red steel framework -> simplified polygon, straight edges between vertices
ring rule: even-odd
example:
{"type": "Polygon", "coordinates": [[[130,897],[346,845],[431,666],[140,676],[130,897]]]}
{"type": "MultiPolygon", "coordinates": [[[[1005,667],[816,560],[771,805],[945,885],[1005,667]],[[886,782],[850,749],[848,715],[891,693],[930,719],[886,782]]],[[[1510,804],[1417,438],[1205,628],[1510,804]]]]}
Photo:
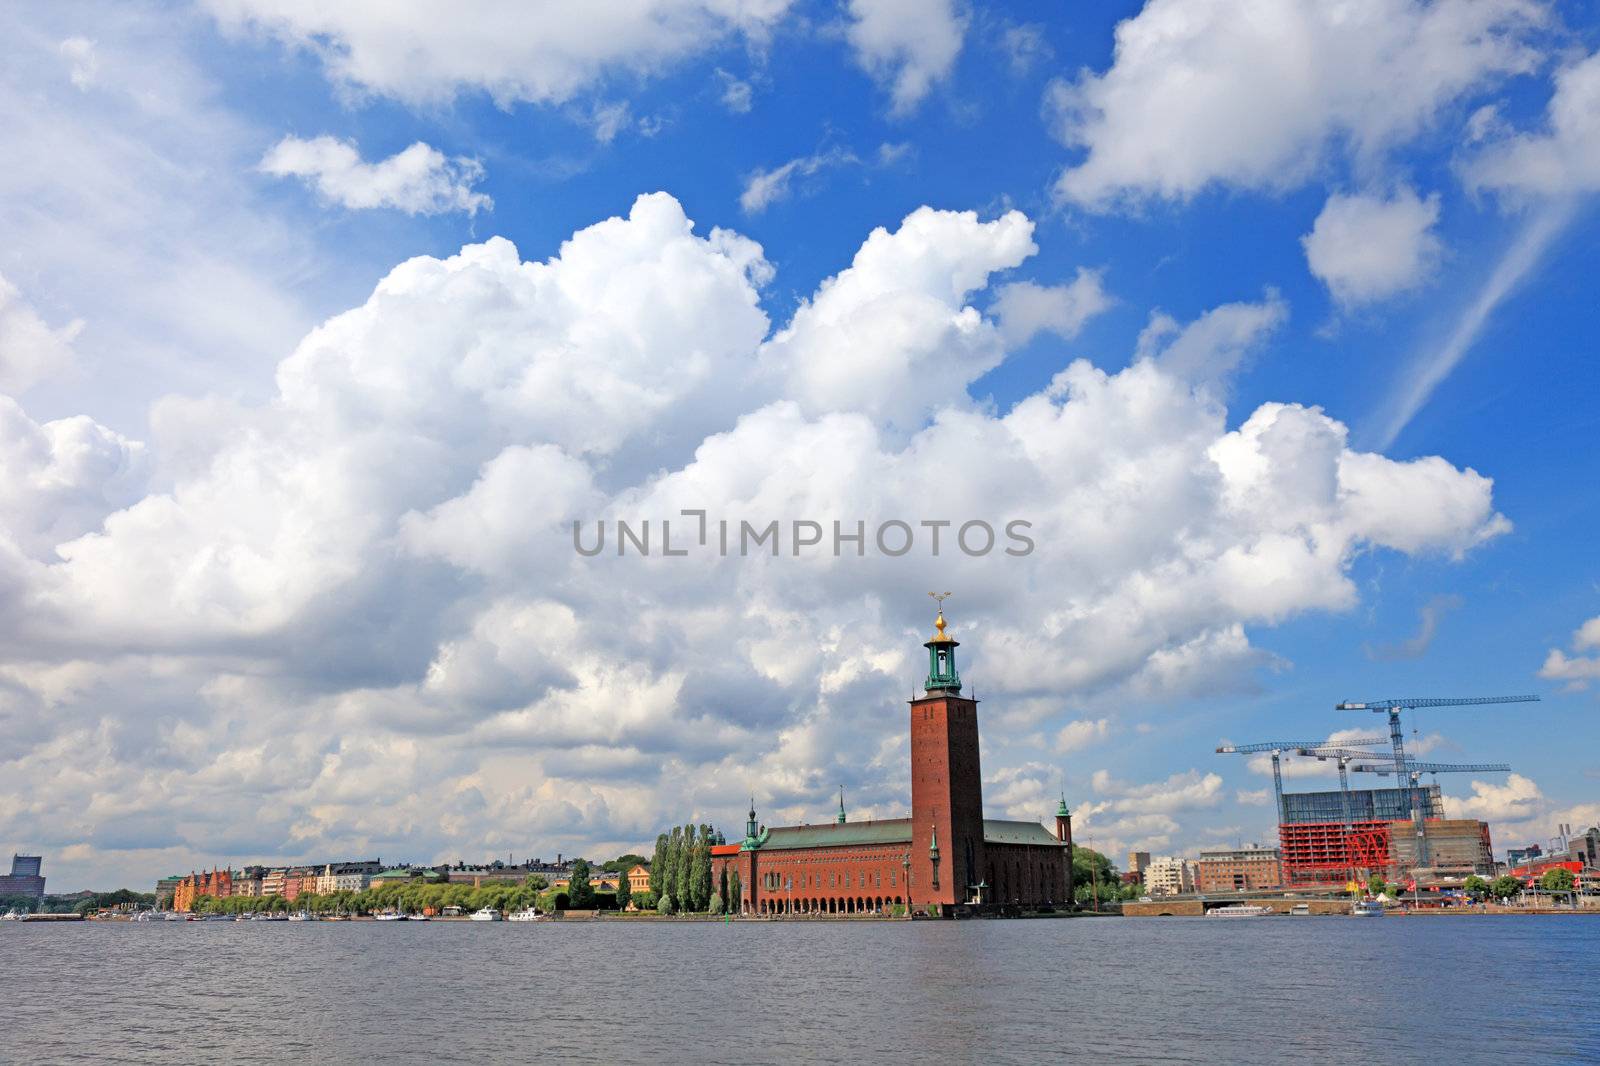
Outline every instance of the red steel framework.
{"type": "Polygon", "coordinates": [[[1374,872],[1387,873],[1391,866],[1391,821],[1353,822],[1348,830],[1342,822],[1279,824],[1280,848],[1285,881],[1290,884],[1342,884],[1351,876],[1364,877],[1374,872]]]}

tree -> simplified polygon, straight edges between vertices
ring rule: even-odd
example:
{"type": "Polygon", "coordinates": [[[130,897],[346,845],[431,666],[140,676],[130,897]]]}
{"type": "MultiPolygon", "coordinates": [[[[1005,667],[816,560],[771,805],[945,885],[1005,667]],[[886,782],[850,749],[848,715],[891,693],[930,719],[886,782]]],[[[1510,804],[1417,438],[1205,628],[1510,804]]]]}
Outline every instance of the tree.
{"type": "Polygon", "coordinates": [[[603,869],[608,872],[625,873],[637,865],[648,865],[650,860],[638,854],[629,853],[618,857],[603,864],[603,869]]]}
{"type": "Polygon", "coordinates": [[[728,886],[729,908],[730,912],[735,914],[742,913],[743,908],[742,901],[742,880],[738,869],[732,869],[728,875],[728,886]]]}
{"type": "Polygon", "coordinates": [[[590,879],[590,867],[585,859],[580,858],[574,861],[567,888],[571,908],[581,910],[593,908],[595,891],[590,879]]]}
{"type": "Polygon", "coordinates": [[[724,913],[724,906],[722,898],[720,895],[713,894],[711,898],[707,913],[714,915],[720,915],[724,913]]]}
{"type": "Polygon", "coordinates": [[[617,876],[617,887],[615,892],[616,906],[618,910],[627,910],[632,900],[632,895],[627,876],[625,871],[620,871],[617,876]]]}
{"type": "Polygon", "coordinates": [[[691,855],[688,898],[691,902],[690,909],[703,913],[707,908],[712,895],[711,830],[710,825],[702,825],[691,855]]]}
{"type": "Polygon", "coordinates": [[[669,895],[663,895],[659,898],[656,908],[659,915],[670,915],[674,913],[673,898],[669,895]]]}
{"type": "Polygon", "coordinates": [[[724,865],[719,874],[717,896],[721,903],[723,912],[730,910],[729,881],[729,871],[724,865]]]}
{"type": "Polygon", "coordinates": [[[649,891],[658,900],[668,889],[665,881],[668,863],[669,847],[669,837],[664,833],[658,836],[654,853],[649,868],[649,891]]]}
{"type": "Polygon", "coordinates": [[[1567,893],[1573,890],[1576,880],[1572,871],[1564,867],[1553,867],[1545,872],[1540,878],[1539,887],[1546,892],[1555,893],[1567,893]]]}
{"type": "Polygon", "coordinates": [[[1489,893],[1489,883],[1484,879],[1476,875],[1471,875],[1464,880],[1463,889],[1467,896],[1475,902],[1482,901],[1489,893]]]}
{"type": "Polygon", "coordinates": [[[1500,875],[1489,885],[1491,894],[1502,901],[1507,900],[1519,894],[1524,886],[1522,881],[1516,877],[1508,875],[1500,875]]]}
{"type": "Polygon", "coordinates": [[[1387,888],[1385,880],[1381,874],[1374,873],[1368,879],[1367,885],[1368,893],[1373,896],[1377,896],[1383,894],[1387,888]]]}
{"type": "Polygon", "coordinates": [[[538,874],[530,874],[524,880],[523,885],[537,893],[545,891],[549,886],[548,879],[542,875],[538,874]]]}
{"type": "Polygon", "coordinates": [[[677,860],[675,864],[673,886],[671,892],[675,904],[682,909],[692,909],[693,889],[693,852],[696,845],[696,830],[693,824],[684,825],[679,842],[677,860]]]}

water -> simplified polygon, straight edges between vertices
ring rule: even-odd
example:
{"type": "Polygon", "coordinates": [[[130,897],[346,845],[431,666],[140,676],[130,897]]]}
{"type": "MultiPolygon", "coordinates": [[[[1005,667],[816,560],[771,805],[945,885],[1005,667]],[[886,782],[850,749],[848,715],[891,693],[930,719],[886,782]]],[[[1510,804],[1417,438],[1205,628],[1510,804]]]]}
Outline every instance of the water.
{"type": "Polygon", "coordinates": [[[1281,1063],[1600,1062],[1595,966],[1600,957],[1600,917],[1474,918],[1103,919],[892,923],[105,923],[0,925],[0,970],[7,990],[0,1063],[500,1063],[546,1059],[579,1063],[1039,1062],[1044,1061],[1281,1063]]]}

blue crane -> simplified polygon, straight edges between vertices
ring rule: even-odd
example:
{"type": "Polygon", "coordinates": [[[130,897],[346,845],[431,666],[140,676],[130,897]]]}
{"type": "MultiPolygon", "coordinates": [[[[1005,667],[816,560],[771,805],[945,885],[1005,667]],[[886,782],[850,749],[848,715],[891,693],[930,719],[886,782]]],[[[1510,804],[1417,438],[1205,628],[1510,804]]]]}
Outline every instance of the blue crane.
{"type": "MultiPolygon", "coordinates": [[[[1365,701],[1347,701],[1336,704],[1335,710],[1365,710],[1388,715],[1390,738],[1393,751],[1393,765],[1410,766],[1405,753],[1399,712],[1407,709],[1496,705],[1540,701],[1538,695],[1518,695],[1513,696],[1390,698],[1365,701]]],[[[1419,863],[1425,863],[1427,857],[1423,818],[1414,773],[1406,787],[1417,839],[1417,852],[1419,863]]]]}
{"type": "MultiPolygon", "coordinates": [[[[1215,748],[1217,754],[1243,754],[1270,753],[1273,773],[1275,800],[1279,824],[1286,822],[1286,813],[1284,805],[1280,759],[1284,753],[1314,749],[1326,743],[1322,741],[1270,741],[1239,745],[1222,745],[1215,748]]],[[[1344,743],[1369,746],[1383,743],[1386,737],[1354,737],[1344,743]]],[[[1370,752],[1360,752],[1360,757],[1379,757],[1370,752]]],[[[1346,806],[1348,809],[1348,796],[1346,787],[1346,806]]]]}

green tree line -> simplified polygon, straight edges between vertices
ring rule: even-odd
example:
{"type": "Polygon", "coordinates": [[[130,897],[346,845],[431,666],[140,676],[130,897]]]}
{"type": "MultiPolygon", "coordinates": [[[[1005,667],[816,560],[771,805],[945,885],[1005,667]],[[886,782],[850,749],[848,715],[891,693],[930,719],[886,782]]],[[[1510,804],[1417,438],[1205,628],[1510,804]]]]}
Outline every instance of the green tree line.
{"type": "Polygon", "coordinates": [[[648,892],[635,901],[642,909],[655,909],[660,913],[722,913],[737,905],[739,894],[737,875],[713,879],[710,849],[718,835],[712,826],[687,824],[658,836],[653,856],[650,861],[650,879],[648,892]]]}
{"type": "Polygon", "coordinates": [[[1097,899],[1100,904],[1138,899],[1142,892],[1142,886],[1137,883],[1124,885],[1121,881],[1121,873],[1106,855],[1075,843],[1072,850],[1073,892],[1076,905],[1092,909],[1097,899]]]}
{"type": "Polygon", "coordinates": [[[92,893],[85,896],[0,896],[0,914],[13,910],[26,913],[70,913],[91,914],[103,909],[116,907],[128,904],[147,908],[155,904],[156,899],[153,893],[141,893],[126,889],[92,893]]]}

